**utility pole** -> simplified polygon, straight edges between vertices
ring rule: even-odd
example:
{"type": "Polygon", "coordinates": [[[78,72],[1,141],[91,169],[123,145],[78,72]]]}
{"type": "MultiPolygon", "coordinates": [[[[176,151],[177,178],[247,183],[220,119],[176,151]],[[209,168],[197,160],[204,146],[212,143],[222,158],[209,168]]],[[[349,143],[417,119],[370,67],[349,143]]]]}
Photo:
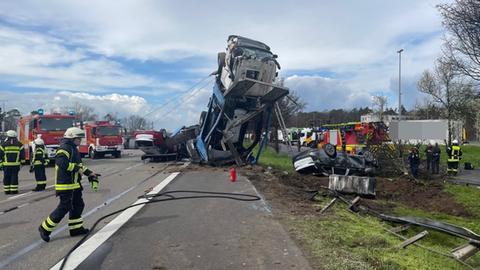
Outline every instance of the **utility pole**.
{"type": "Polygon", "coordinates": [[[401,105],[401,54],[404,50],[405,49],[401,49],[396,52],[399,54],[399,68],[398,91],[398,113],[399,121],[400,121],[402,116],[401,105]]]}

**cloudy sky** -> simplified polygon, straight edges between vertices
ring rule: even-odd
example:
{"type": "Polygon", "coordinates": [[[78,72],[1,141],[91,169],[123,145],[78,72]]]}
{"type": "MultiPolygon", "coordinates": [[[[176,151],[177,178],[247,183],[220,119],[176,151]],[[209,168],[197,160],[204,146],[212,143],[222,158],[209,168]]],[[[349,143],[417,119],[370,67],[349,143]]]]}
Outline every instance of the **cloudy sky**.
{"type": "Polygon", "coordinates": [[[416,89],[416,81],[423,70],[431,68],[436,57],[440,54],[443,32],[439,15],[435,7],[441,0],[424,0],[386,1],[382,0],[344,1],[242,1],[236,4],[229,1],[157,1],[153,0],[79,1],[51,1],[5,0],[0,2],[0,98],[8,108],[18,108],[24,113],[40,107],[49,111],[79,102],[94,107],[98,114],[115,113],[121,116],[133,114],[143,115],[155,122],[155,126],[171,129],[184,124],[192,124],[198,120],[199,112],[205,108],[211,91],[212,80],[206,77],[216,68],[217,53],[224,50],[228,35],[236,34],[266,42],[278,56],[282,68],[280,75],[285,78],[286,84],[307,102],[306,111],[371,106],[371,96],[381,94],[388,97],[388,107],[398,107],[398,49],[405,48],[402,58],[402,84],[404,88],[403,102],[409,108],[423,99],[416,89]]]}

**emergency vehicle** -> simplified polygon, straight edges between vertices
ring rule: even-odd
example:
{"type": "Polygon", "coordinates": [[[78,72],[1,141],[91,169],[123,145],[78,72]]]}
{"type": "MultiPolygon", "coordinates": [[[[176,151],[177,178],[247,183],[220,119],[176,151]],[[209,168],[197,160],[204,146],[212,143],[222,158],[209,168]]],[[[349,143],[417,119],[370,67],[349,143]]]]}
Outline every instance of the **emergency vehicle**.
{"type": "Polygon", "coordinates": [[[390,140],[388,133],[388,127],[382,122],[350,122],[348,123],[334,124],[321,126],[319,130],[312,133],[317,133],[317,147],[322,148],[326,143],[336,146],[337,151],[342,151],[343,146],[348,154],[358,154],[364,151],[367,145],[378,145],[390,140]]]}
{"type": "Polygon", "coordinates": [[[79,146],[79,151],[82,156],[88,156],[93,159],[104,157],[105,154],[110,154],[116,158],[120,158],[123,147],[123,143],[122,130],[121,126],[114,121],[94,121],[92,122],[84,122],[76,126],[78,126],[85,131],[85,137],[79,146]]]}
{"type": "Polygon", "coordinates": [[[65,132],[68,128],[73,126],[75,121],[76,116],[72,113],[68,114],[52,113],[54,114],[44,114],[42,109],[40,109],[32,114],[20,118],[18,123],[17,130],[19,137],[19,141],[24,145],[25,151],[25,159],[29,162],[34,150],[34,140],[39,137],[44,141],[46,152],[48,155],[49,159],[53,159],[56,155],[56,151],[65,132]]]}

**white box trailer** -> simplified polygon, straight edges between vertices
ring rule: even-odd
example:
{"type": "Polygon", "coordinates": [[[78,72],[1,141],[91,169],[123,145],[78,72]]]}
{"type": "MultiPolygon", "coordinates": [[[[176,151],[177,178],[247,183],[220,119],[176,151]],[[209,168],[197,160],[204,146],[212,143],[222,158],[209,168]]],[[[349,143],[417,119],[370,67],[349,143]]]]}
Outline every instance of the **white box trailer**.
{"type": "MultiPolygon", "coordinates": [[[[444,140],[448,140],[448,120],[404,120],[400,121],[396,120],[389,123],[389,132],[390,138],[394,141],[402,140],[403,141],[413,143],[428,143],[431,139],[443,145],[444,140]]],[[[463,136],[463,126],[461,121],[451,121],[452,131],[452,140],[456,139],[462,142],[463,136]]]]}

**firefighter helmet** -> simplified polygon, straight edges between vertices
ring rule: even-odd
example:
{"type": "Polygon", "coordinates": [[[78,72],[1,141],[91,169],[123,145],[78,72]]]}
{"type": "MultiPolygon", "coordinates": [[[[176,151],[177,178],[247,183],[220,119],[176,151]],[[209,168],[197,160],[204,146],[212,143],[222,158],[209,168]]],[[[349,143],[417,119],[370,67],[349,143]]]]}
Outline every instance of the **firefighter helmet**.
{"type": "Polygon", "coordinates": [[[44,145],[44,141],[40,138],[38,138],[34,140],[34,143],[37,145],[44,145]]]}
{"type": "Polygon", "coordinates": [[[6,136],[10,138],[18,137],[17,136],[17,132],[13,130],[9,130],[6,132],[6,136]]]}
{"type": "Polygon", "coordinates": [[[455,139],[451,142],[454,144],[458,144],[458,140],[455,139]]]}
{"type": "Polygon", "coordinates": [[[72,139],[77,138],[84,138],[85,136],[85,135],[84,131],[79,128],[75,127],[69,127],[64,134],[64,138],[72,139]]]}

